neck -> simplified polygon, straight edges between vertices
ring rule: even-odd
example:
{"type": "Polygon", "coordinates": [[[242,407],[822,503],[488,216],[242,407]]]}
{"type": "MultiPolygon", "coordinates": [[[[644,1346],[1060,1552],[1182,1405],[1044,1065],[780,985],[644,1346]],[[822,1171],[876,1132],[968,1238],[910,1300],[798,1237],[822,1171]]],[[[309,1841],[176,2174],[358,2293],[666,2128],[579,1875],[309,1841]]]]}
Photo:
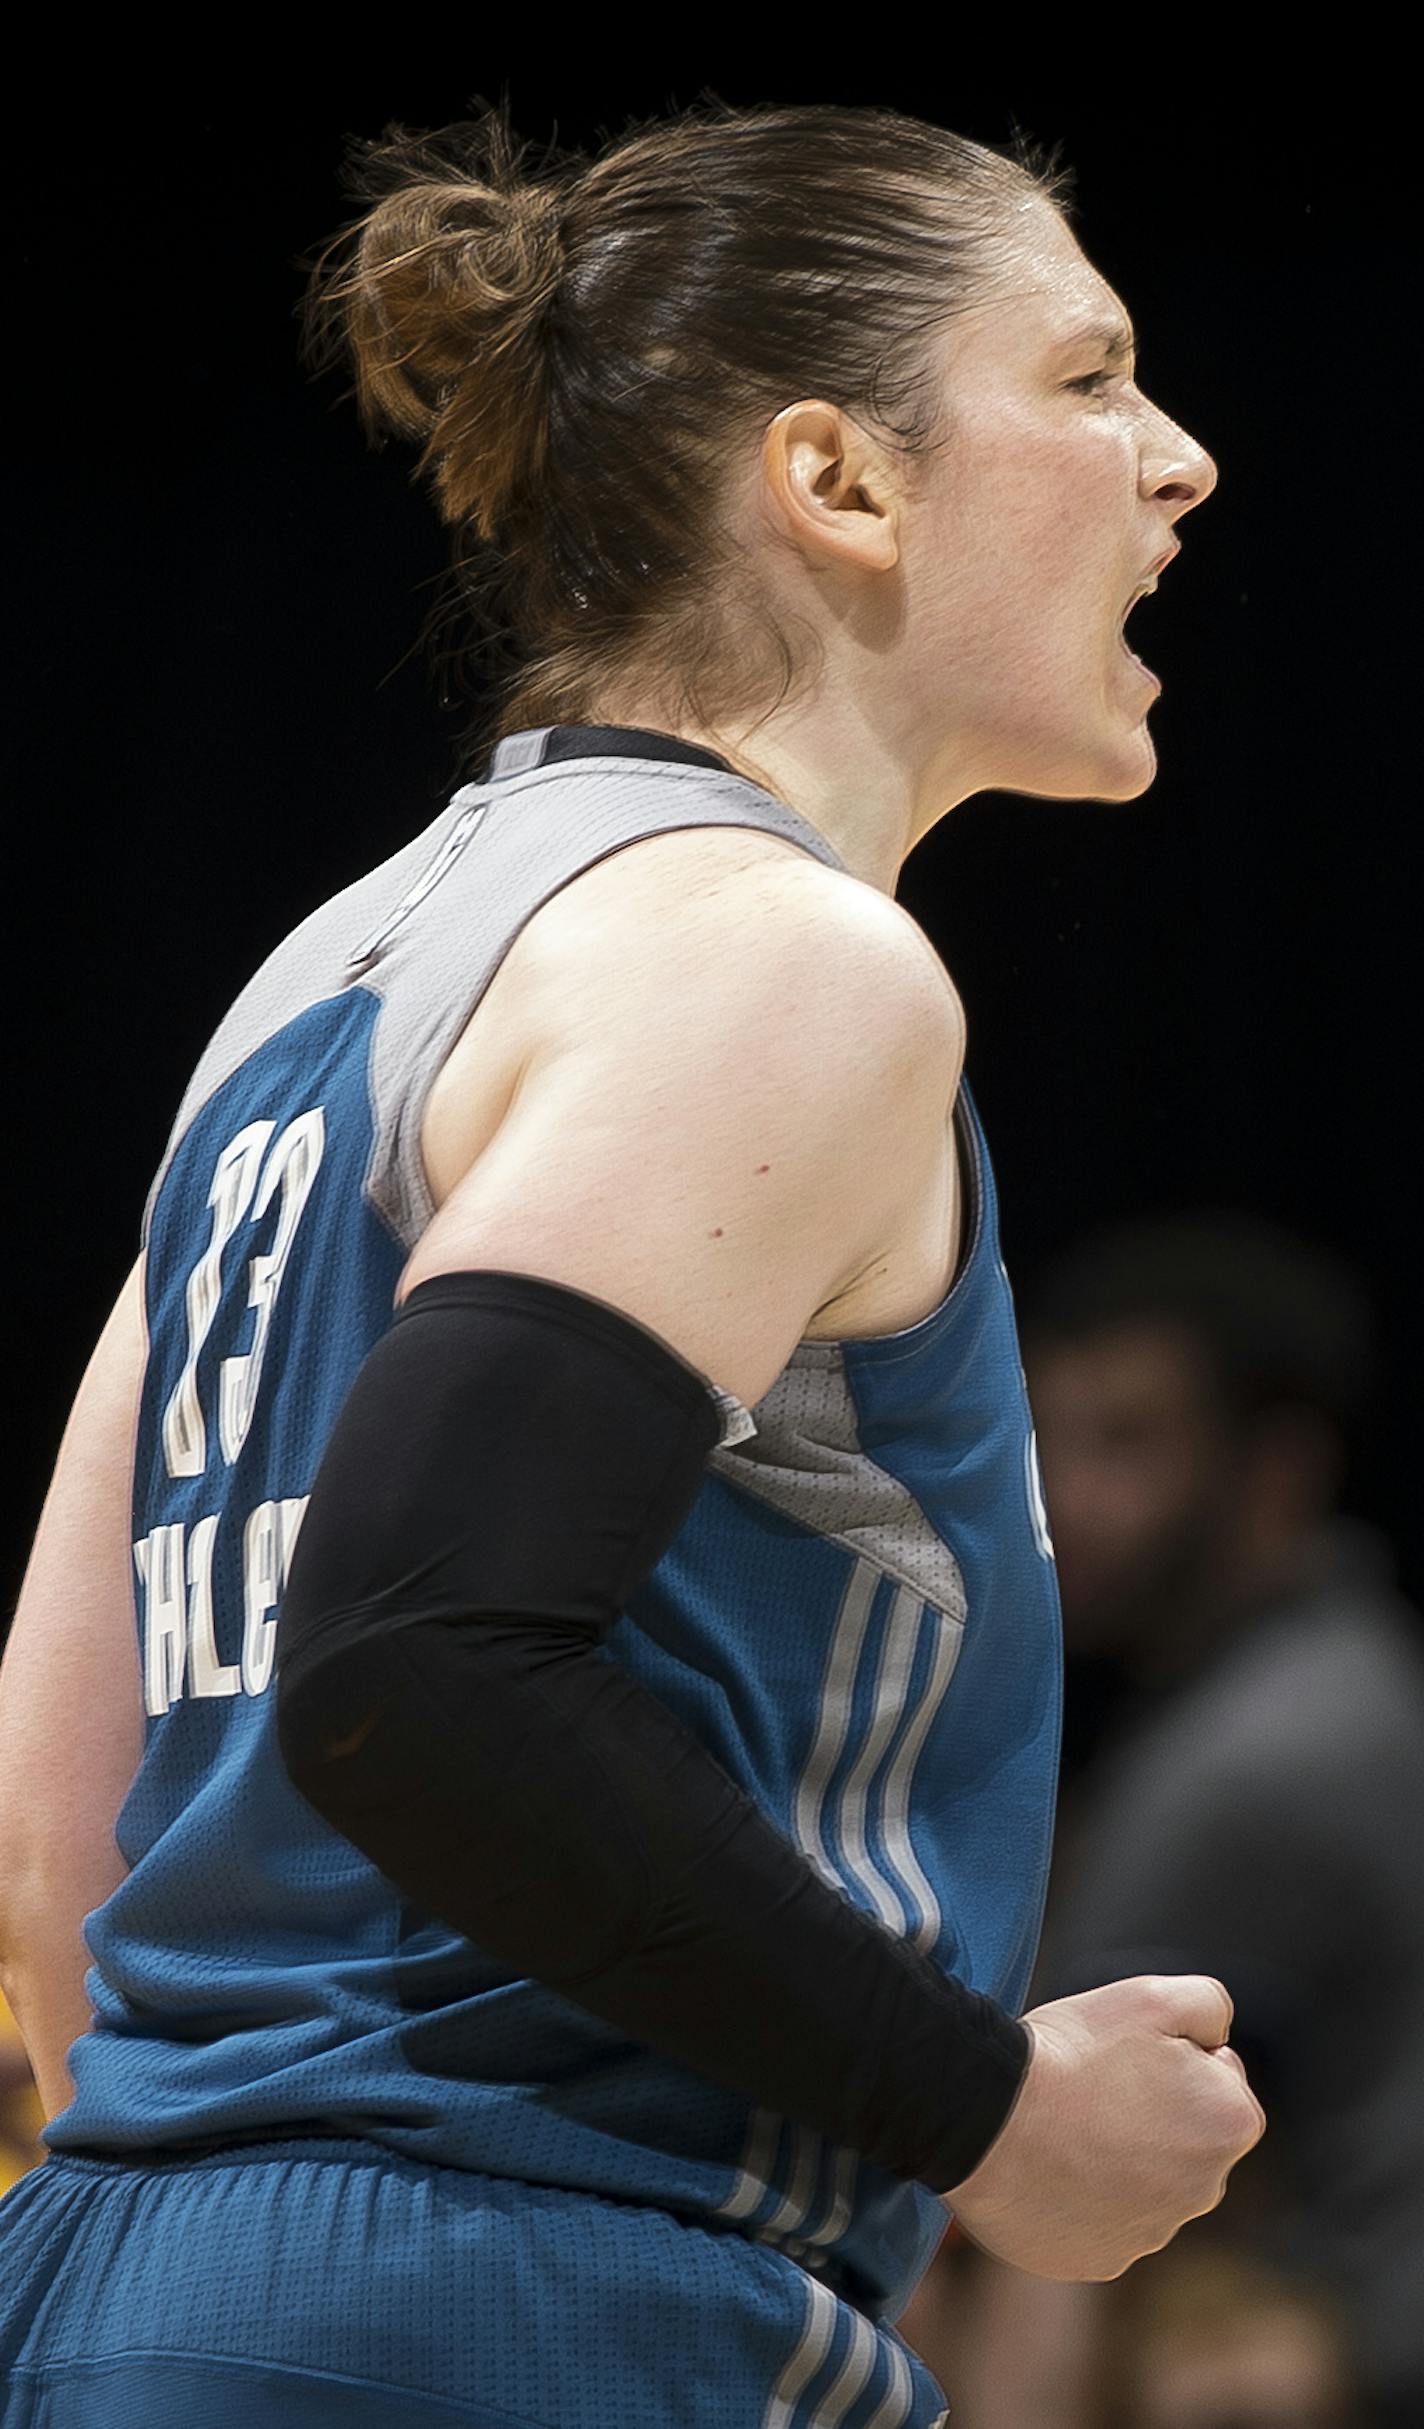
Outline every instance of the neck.
{"type": "MultiPolygon", "coordinates": [[[[668,733],[717,753],[737,772],[793,809],[827,841],[850,874],[893,899],[902,865],[922,835],[953,803],[938,787],[932,812],[924,814],[917,785],[900,757],[895,736],[871,730],[859,708],[844,698],[834,707],[824,697],[757,722],[730,723],[716,729],[666,717],[646,702],[599,702],[595,721],[640,726],[668,733]]],[[[965,786],[954,799],[975,788],[965,786]]]]}

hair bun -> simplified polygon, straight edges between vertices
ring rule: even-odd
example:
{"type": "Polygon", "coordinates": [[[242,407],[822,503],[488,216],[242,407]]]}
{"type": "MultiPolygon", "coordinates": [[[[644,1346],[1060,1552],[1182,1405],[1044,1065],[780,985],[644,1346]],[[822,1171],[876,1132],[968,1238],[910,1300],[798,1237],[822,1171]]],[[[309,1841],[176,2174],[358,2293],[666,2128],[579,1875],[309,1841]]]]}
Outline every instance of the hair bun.
{"type": "Polygon", "coordinates": [[[471,519],[488,538],[522,474],[530,472],[543,444],[541,318],[563,272],[563,190],[556,180],[523,180],[518,171],[523,151],[500,114],[492,113],[430,134],[388,125],[379,139],[355,140],[342,182],[371,206],[333,238],[314,262],[304,308],[304,356],[314,369],[349,360],[363,429],[378,444],[389,432],[425,442],[416,474],[429,474],[443,521],[471,519]]]}

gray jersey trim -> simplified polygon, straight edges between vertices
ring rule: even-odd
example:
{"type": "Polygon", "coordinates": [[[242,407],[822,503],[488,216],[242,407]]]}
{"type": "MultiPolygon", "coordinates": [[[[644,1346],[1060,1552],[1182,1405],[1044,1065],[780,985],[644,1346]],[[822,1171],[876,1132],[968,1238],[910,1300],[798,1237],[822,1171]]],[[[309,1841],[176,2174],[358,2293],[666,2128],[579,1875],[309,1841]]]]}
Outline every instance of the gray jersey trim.
{"type": "MultiPolygon", "coordinates": [[[[367,1073],[374,1133],[363,1190],[374,1210],[409,1253],[436,1211],[418,1142],[428,1090],[516,938],[536,911],[582,872],[645,836],[703,825],[738,826],[780,835],[829,867],[846,870],[832,846],[800,814],[742,776],[693,763],[598,754],[539,765],[550,727],[506,737],[496,748],[485,780],[461,787],[434,821],[384,862],[319,906],[279,943],[235,999],[193,1070],[144,1208],[142,1240],[146,1252],[154,1205],[182,1136],[202,1106],[263,1043],[309,1007],[357,984],[380,996],[367,1073]]],[[[757,1430],[742,1403],[707,1379],[723,1414],[723,1445],[748,1439],[757,1430]]]]}

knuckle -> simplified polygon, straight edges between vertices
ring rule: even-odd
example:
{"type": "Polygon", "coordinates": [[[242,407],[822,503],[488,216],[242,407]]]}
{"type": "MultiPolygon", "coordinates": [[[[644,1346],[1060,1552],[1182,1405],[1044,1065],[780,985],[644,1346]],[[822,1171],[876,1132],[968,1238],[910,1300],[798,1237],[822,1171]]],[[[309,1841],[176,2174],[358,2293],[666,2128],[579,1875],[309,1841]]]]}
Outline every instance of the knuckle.
{"type": "Polygon", "coordinates": [[[1175,2003],[1168,1977],[1154,1974],[1140,1977],[1137,1987],[1140,2006],[1151,2023],[1160,2026],[1175,2020],[1175,2003]]]}

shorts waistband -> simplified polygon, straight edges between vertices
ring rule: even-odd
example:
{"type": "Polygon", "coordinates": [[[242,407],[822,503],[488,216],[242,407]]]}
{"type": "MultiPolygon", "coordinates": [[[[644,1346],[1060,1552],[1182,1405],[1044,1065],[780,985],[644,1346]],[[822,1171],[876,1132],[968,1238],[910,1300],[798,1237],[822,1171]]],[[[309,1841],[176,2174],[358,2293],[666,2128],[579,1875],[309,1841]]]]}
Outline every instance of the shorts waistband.
{"type": "MultiPolygon", "coordinates": [[[[369,2137],[336,2132],[316,2122],[297,2121],[279,2128],[237,2129],[221,2137],[128,2147],[80,2146],[52,2151],[44,2165],[64,2164],[80,2174],[116,2177],[137,2172],[169,2174],[193,2167],[218,2168],[267,2160],[325,2159],[383,2169],[389,2173],[428,2181],[431,2174],[452,2176],[469,2185],[479,2181],[479,2172],[402,2153],[369,2137]]],[[[775,2238],[749,2236],[744,2228],[694,2213],[682,2214],[703,2231],[743,2236],[749,2243],[789,2261],[806,2274],[813,2275],[839,2299],[875,2319],[879,2314],[879,2301],[838,2255],[817,2255],[809,2261],[782,2250],[775,2238]]],[[[590,2198],[607,2203],[613,2196],[540,2184],[527,2188],[541,2198],[590,2198]]]]}
{"type": "Polygon", "coordinates": [[[363,2136],[337,2133],[326,2127],[297,2125],[236,2132],[221,2137],[129,2146],[67,2146],[51,2151],[47,2163],[72,2162],[83,2170],[170,2170],[200,2162],[238,2160],[264,2155],[338,2158],[393,2168],[424,2166],[363,2136]]]}

